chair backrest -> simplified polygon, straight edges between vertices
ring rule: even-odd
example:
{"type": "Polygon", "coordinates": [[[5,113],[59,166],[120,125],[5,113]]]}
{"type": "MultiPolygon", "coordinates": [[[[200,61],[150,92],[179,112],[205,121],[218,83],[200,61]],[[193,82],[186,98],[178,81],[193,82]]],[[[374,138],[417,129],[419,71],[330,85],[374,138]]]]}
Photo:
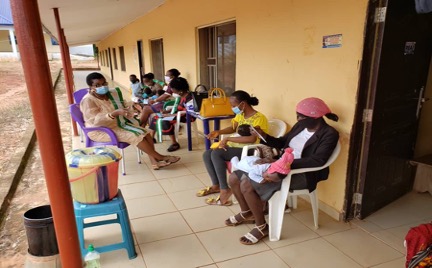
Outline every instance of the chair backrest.
{"type": "Polygon", "coordinates": [[[269,130],[269,134],[274,137],[281,137],[286,133],[287,127],[286,123],[283,121],[279,119],[270,119],[269,121],[268,119],[269,130]]]}
{"type": "Polygon", "coordinates": [[[80,104],[81,101],[83,97],[87,94],[89,89],[87,88],[83,88],[78,90],[73,93],[74,99],[76,104],[80,104]]]}
{"type": "Polygon", "coordinates": [[[74,121],[78,123],[81,129],[84,129],[85,127],[83,115],[79,107],[79,104],[72,104],[69,106],[69,110],[72,117],[74,121]]]}

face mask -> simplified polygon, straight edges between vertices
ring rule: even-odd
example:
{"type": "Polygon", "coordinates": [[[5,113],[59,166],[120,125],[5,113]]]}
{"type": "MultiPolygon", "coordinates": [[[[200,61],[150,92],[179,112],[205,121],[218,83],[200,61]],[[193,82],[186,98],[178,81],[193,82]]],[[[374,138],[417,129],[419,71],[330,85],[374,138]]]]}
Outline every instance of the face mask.
{"type": "Polygon", "coordinates": [[[171,81],[172,80],[170,76],[165,76],[165,81],[168,85],[171,81]]]}
{"type": "Polygon", "coordinates": [[[95,88],[97,94],[102,95],[104,95],[108,93],[109,91],[109,87],[107,86],[103,86],[95,88]]]}
{"type": "Polygon", "coordinates": [[[243,112],[242,109],[241,111],[239,107],[241,103],[237,106],[232,108],[232,111],[236,114],[241,114],[243,112]]]}
{"type": "Polygon", "coordinates": [[[312,128],[316,127],[319,121],[317,119],[313,118],[306,118],[304,119],[303,119],[299,121],[298,122],[299,125],[305,128],[312,128]]]}

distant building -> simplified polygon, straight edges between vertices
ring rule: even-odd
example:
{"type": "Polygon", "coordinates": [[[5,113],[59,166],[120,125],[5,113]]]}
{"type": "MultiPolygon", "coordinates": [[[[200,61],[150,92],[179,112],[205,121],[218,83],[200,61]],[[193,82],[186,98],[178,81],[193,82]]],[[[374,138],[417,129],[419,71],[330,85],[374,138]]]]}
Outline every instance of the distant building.
{"type": "MultiPolygon", "coordinates": [[[[14,32],[14,28],[10,5],[10,0],[0,0],[0,60],[5,59],[19,59],[19,52],[16,38],[14,32]]],[[[56,39],[50,36],[48,33],[44,32],[45,43],[49,60],[56,59],[60,59],[60,47],[56,39]]]]}

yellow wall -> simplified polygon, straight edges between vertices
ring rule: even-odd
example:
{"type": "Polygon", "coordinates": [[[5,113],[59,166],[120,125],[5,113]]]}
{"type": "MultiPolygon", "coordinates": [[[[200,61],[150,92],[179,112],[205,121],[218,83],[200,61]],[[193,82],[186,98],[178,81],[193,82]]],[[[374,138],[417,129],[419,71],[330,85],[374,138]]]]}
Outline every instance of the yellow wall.
{"type": "Polygon", "coordinates": [[[9,42],[9,31],[7,30],[0,30],[0,52],[12,52],[12,47],[10,43],[9,42]]]}
{"type": "MultiPolygon", "coordinates": [[[[324,99],[328,104],[340,117],[340,122],[333,124],[341,134],[342,151],[332,170],[329,180],[319,183],[319,199],[339,212],[343,210],[347,167],[349,138],[354,115],[359,74],[359,63],[362,57],[363,37],[367,5],[367,0],[268,0],[245,1],[219,0],[167,0],[165,4],[103,40],[98,44],[99,50],[109,47],[125,46],[127,72],[115,71],[114,76],[116,81],[128,88],[128,75],[132,73],[139,74],[136,47],[136,41],[142,39],[144,43],[145,72],[151,71],[149,44],[149,40],[162,37],[164,41],[165,69],[177,68],[190,82],[192,88],[197,84],[198,72],[196,31],[198,27],[235,19],[237,28],[236,88],[246,90],[259,98],[260,104],[257,108],[270,118],[274,117],[282,119],[292,125],[295,121],[295,104],[304,97],[315,96],[324,99]],[[322,48],[322,36],[343,33],[343,44],[341,48],[322,48]]],[[[108,67],[101,67],[104,73],[109,74],[108,67]]]]}

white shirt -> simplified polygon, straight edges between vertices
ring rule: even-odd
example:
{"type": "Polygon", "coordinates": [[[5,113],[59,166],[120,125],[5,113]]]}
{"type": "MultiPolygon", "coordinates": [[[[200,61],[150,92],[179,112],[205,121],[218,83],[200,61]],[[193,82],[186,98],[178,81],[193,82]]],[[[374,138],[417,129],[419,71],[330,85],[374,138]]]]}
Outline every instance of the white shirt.
{"type": "Polygon", "coordinates": [[[294,159],[298,159],[302,157],[301,156],[305,143],[307,142],[310,137],[312,137],[315,132],[309,132],[306,127],[303,131],[298,134],[293,138],[291,140],[289,144],[289,147],[293,149],[293,151],[294,159]]]}

